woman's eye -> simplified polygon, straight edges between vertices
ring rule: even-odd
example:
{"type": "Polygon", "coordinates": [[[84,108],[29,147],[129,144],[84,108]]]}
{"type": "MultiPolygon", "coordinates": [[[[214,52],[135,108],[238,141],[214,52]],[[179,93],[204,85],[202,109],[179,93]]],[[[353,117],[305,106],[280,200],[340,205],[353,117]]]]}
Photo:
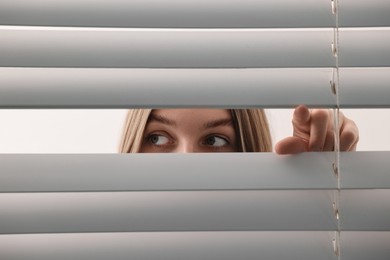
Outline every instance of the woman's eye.
{"type": "Polygon", "coordinates": [[[210,136],[206,138],[205,143],[207,145],[211,146],[220,147],[224,146],[228,144],[228,141],[226,139],[216,136],[210,136]]]}
{"type": "Polygon", "coordinates": [[[166,136],[154,134],[155,135],[151,135],[147,138],[149,142],[155,145],[164,145],[168,144],[169,140],[166,136]]]}

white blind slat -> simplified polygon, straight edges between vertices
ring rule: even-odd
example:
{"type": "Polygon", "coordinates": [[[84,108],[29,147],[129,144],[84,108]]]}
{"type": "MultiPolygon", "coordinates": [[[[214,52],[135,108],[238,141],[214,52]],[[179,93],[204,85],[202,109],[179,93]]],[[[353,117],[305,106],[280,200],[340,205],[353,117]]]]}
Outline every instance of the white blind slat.
{"type": "Polygon", "coordinates": [[[381,27],[377,28],[339,28],[339,63],[341,67],[386,67],[390,66],[390,27],[381,27]]]}
{"type": "MultiPolygon", "coordinates": [[[[38,154],[24,155],[14,154],[0,155],[0,163],[2,167],[2,173],[0,177],[0,192],[49,192],[72,191],[127,191],[178,190],[211,190],[286,189],[337,189],[337,182],[333,175],[332,165],[335,155],[331,153],[307,153],[295,156],[278,156],[272,153],[172,154],[92,155],[42,155],[38,154]]],[[[343,189],[390,189],[389,159],[389,152],[363,152],[341,153],[342,172],[341,185],[343,189]]]]}
{"type": "Polygon", "coordinates": [[[333,154],[308,153],[301,156],[278,156],[272,153],[212,153],[208,154],[144,154],[118,155],[114,154],[96,155],[89,154],[79,155],[50,155],[36,154],[26,155],[16,154],[0,155],[0,165],[2,165],[2,173],[0,177],[0,192],[49,192],[72,191],[130,191],[195,190],[282,189],[333,189],[337,187],[332,170],[333,154]]]}
{"type": "MultiPolygon", "coordinates": [[[[332,77],[333,68],[291,68],[235,69],[109,69],[97,68],[93,69],[83,68],[0,68],[0,80],[2,84],[0,88],[0,107],[7,108],[99,108],[182,107],[260,107],[267,108],[276,107],[281,108],[294,107],[298,104],[305,104],[312,107],[335,107],[336,102],[331,90],[329,81],[332,77]]],[[[364,107],[368,108],[383,107],[390,107],[390,67],[384,68],[340,68],[340,99],[341,107],[364,107]]]]}
{"type": "Polygon", "coordinates": [[[340,68],[340,85],[339,92],[341,107],[352,107],[354,108],[359,107],[363,108],[390,107],[390,67],[382,68],[340,68]]]}
{"type": "Polygon", "coordinates": [[[382,152],[371,151],[369,152],[363,152],[341,153],[341,165],[339,170],[343,172],[340,176],[341,180],[341,187],[344,189],[390,189],[390,164],[389,160],[390,156],[390,152],[386,151],[382,152]]]}
{"type": "Polygon", "coordinates": [[[0,66],[13,67],[126,67],[149,68],[176,68],[180,67],[197,68],[278,67],[331,67],[334,63],[330,48],[333,37],[333,29],[280,29],[276,30],[246,29],[151,29],[87,28],[10,27],[5,26],[0,28],[0,33],[2,41],[0,48],[1,59],[0,66]]]}
{"type": "Polygon", "coordinates": [[[157,1],[159,0],[129,1],[113,0],[108,2],[104,1],[78,1],[74,0],[53,2],[47,1],[35,3],[23,0],[3,0],[0,5],[0,23],[7,25],[40,25],[63,26],[93,26],[122,27],[172,27],[213,28],[220,27],[224,28],[277,27],[334,27],[334,21],[327,1],[316,1],[304,0],[298,5],[293,0],[275,1],[268,0],[262,1],[242,0],[238,6],[236,1],[220,0],[179,1],[173,0],[157,1]],[[311,10],[312,14],[307,14],[307,9],[311,10]],[[270,9],[275,10],[270,13],[270,9]],[[276,17],[275,12],[279,13],[276,17]]]}
{"type": "Polygon", "coordinates": [[[268,230],[337,230],[332,206],[329,202],[332,198],[332,191],[303,191],[296,191],[211,191],[151,192],[116,192],[74,193],[9,193],[0,195],[0,205],[2,209],[2,217],[0,221],[0,234],[22,233],[117,232],[188,231],[245,231],[268,230]]]}
{"type": "Polygon", "coordinates": [[[342,248],[342,259],[351,260],[360,260],[366,259],[381,260],[385,260],[389,258],[390,254],[390,249],[389,245],[390,237],[390,232],[378,231],[380,232],[371,232],[367,231],[365,232],[346,231],[342,232],[340,237],[342,248]]]}
{"type": "Polygon", "coordinates": [[[386,189],[387,190],[342,190],[340,198],[340,214],[342,214],[341,225],[343,230],[356,230],[379,231],[390,231],[390,209],[390,190],[386,189]]]}
{"type": "MultiPolygon", "coordinates": [[[[2,209],[2,217],[0,221],[0,234],[39,233],[118,232],[189,231],[254,231],[271,230],[275,231],[304,230],[338,230],[332,206],[333,190],[296,190],[294,191],[215,191],[115,192],[53,193],[4,193],[0,195],[0,205],[2,209]]],[[[390,190],[342,190],[341,195],[341,231],[390,231],[390,205],[388,201],[390,190]]]]}
{"type": "MultiPolygon", "coordinates": [[[[334,27],[335,23],[331,11],[329,0],[314,1],[308,0],[302,0],[298,3],[293,0],[264,0],[260,1],[242,0],[237,5],[237,1],[221,0],[208,0],[188,1],[168,0],[160,1],[156,0],[130,1],[115,0],[107,1],[92,0],[44,1],[12,0],[2,0],[0,4],[0,24],[9,25],[71,26],[114,27],[165,27],[214,28],[218,27],[225,28],[298,27],[334,27]]],[[[344,0],[339,3],[341,13],[339,23],[341,27],[362,26],[389,26],[390,2],[382,0],[361,1],[349,0],[344,0]]]]}
{"type": "MultiPolygon", "coordinates": [[[[282,67],[334,67],[334,60],[331,54],[330,44],[333,40],[333,29],[329,28],[294,29],[151,29],[85,28],[25,27],[1,26],[0,31],[2,42],[0,49],[1,58],[0,66],[7,67],[127,67],[150,68],[176,68],[180,67],[193,68],[282,67]]],[[[343,40],[340,44],[340,65],[344,67],[351,67],[390,66],[390,28],[363,28],[353,29],[341,28],[339,32],[340,36],[343,40]]]]}
{"type": "MultiPolygon", "coordinates": [[[[49,260],[54,259],[63,260],[73,259],[82,256],[85,260],[108,259],[118,260],[123,258],[170,260],[182,259],[197,260],[215,259],[232,260],[241,259],[252,260],[259,259],[259,256],[271,260],[287,259],[292,260],[313,259],[322,260],[337,259],[333,252],[333,247],[329,242],[334,236],[334,232],[319,231],[299,232],[295,231],[283,232],[195,232],[121,233],[46,234],[10,235],[0,235],[0,250],[5,259],[49,260]]],[[[343,231],[341,235],[341,240],[343,259],[348,260],[364,260],[368,259],[387,260],[390,253],[388,242],[390,238],[390,232],[369,232],[343,231]]]]}
{"type": "Polygon", "coordinates": [[[41,68],[0,68],[0,81],[4,84],[0,85],[0,107],[7,107],[103,107],[107,108],[124,107],[189,107],[247,107],[251,106],[260,107],[292,107],[298,104],[321,106],[335,106],[335,99],[331,91],[329,81],[332,76],[332,68],[310,69],[164,69],[109,69],[41,68]],[[281,92],[290,93],[281,97],[281,92]]]}
{"type": "MultiPolygon", "coordinates": [[[[219,259],[224,260],[235,260],[239,259],[252,260],[258,260],[260,256],[270,260],[287,259],[291,260],[314,259],[321,260],[338,259],[332,256],[333,252],[332,244],[327,241],[333,237],[333,232],[176,232],[166,232],[151,233],[104,233],[82,234],[48,234],[26,235],[6,235],[0,236],[0,250],[6,259],[50,260],[52,259],[65,260],[83,257],[84,260],[108,259],[117,260],[121,259],[180,260],[184,259],[193,260],[219,259]]],[[[353,260],[360,260],[358,257],[353,260]]]]}
{"type": "Polygon", "coordinates": [[[390,2],[386,0],[376,0],[364,1],[348,0],[338,1],[339,9],[338,8],[339,13],[338,17],[339,21],[339,27],[381,27],[390,26],[390,19],[388,14],[390,13],[390,2]]]}

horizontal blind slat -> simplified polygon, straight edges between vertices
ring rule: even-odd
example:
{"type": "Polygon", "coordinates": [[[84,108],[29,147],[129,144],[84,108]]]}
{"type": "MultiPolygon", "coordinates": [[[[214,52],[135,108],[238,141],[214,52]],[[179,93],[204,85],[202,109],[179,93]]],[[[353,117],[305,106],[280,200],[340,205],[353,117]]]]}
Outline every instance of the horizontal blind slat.
{"type": "Polygon", "coordinates": [[[387,68],[341,68],[339,71],[339,98],[341,107],[351,108],[355,108],[359,107],[364,108],[390,108],[390,68],[386,67],[387,68]]]}
{"type": "MultiPolygon", "coordinates": [[[[238,259],[249,260],[257,260],[260,256],[270,260],[292,260],[313,259],[322,260],[337,259],[333,252],[332,241],[335,232],[323,232],[313,231],[305,232],[290,231],[288,232],[181,232],[133,233],[46,234],[12,235],[0,235],[0,250],[4,258],[9,259],[32,260],[47,260],[52,259],[65,260],[82,258],[86,260],[109,259],[116,260],[127,259],[174,260],[178,259],[199,260],[213,259],[234,260],[238,259]]],[[[390,253],[388,242],[390,238],[390,232],[367,232],[345,231],[341,233],[341,248],[344,260],[364,260],[368,259],[387,260],[390,253]]]]}
{"type": "Polygon", "coordinates": [[[380,232],[372,232],[368,231],[364,232],[349,231],[341,232],[340,239],[340,243],[342,247],[341,251],[343,259],[352,260],[363,260],[367,259],[384,260],[388,259],[390,254],[390,249],[389,245],[390,237],[390,232],[378,231],[380,232]]]}
{"type": "MultiPolygon", "coordinates": [[[[112,27],[153,27],[224,28],[302,27],[334,27],[334,18],[331,13],[331,4],[329,0],[314,1],[308,0],[302,0],[298,3],[293,0],[264,0],[260,1],[246,0],[237,1],[221,0],[209,0],[187,1],[168,0],[160,1],[156,0],[130,1],[115,0],[107,1],[92,0],[44,1],[12,0],[1,0],[0,5],[0,24],[7,25],[73,26],[112,27]]],[[[359,26],[389,26],[390,2],[381,0],[362,1],[358,3],[354,0],[344,0],[339,3],[340,10],[339,25],[348,27],[359,26]]]]}
{"type": "Polygon", "coordinates": [[[370,152],[347,152],[341,153],[341,163],[340,167],[341,175],[340,174],[341,182],[341,189],[390,189],[390,163],[389,161],[390,155],[389,151],[378,152],[372,151],[370,152]]]}
{"type": "Polygon", "coordinates": [[[345,190],[341,191],[340,200],[340,205],[341,227],[344,230],[356,230],[379,231],[390,231],[390,208],[390,190],[374,189],[376,190],[345,190]]]}
{"type": "Polygon", "coordinates": [[[305,0],[298,6],[293,0],[275,1],[264,1],[243,0],[239,2],[224,0],[212,0],[186,1],[168,0],[160,1],[156,0],[130,1],[113,0],[108,2],[102,1],[58,1],[50,3],[49,1],[34,3],[23,0],[11,1],[3,0],[0,5],[0,23],[12,25],[39,25],[62,26],[96,26],[119,27],[202,27],[220,27],[224,28],[229,27],[309,27],[314,25],[331,27],[334,23],[331,15],[330,4],[326,0],[316,2],[305,0]],[[313,15],[307,15],[307,9],[310,9],[313,15]],[[275,15],[277,11],[279,15],[275,15]]]}
{"type": "MultiPolygon", "coordinates": [[[[33,154],[29,155],[7,154],[0,155],[0,162],[2,169],[0,176],[0,192],[7,192],[111,191],[189,190],[220,190],[271,189],[334,189],[338,187],[333,174],[332,164],[334,153],[328,153],[309,153],[293,156],[279,156],[272,153],[240,153],[206,154],[129,154],[118,155],[114,154],[98,155],[47,155],[33,154]]],[[[389,151],[381,152],[361,152],[341,153],[341,188],[346,189],[390,189],[389,159],[389,151]]]]}
{"type": "Polygon", "coordinates": [[[354,28],[343,28],[339,29],[339,65],[342,67],[386,67],[390,66],[390,27],[384,27],[382,28],[372,28],[368,29],[354,28]]]}
{"type": "Polygon", "coordinates": [[[331,202],[333,191],[328,190],[316,191],[216,191],[144,192],[46,193],[0,193],[0,206],[2,210],[0,222],[0,234],[91,232],[137,232],[170,231],[244,231],[267,230],[338,230],[331,202]]]}
{"type": "MultiPolygon", "coordinates": [[[[325,260],[334,259],[328,257],[333,255],[333,249],[330,242],[334,232],[183,232],[171,233],[159,232],[157,233],[104,233],[82,234],[45,234],[23,235],[0,235],[0,250],[6,259],[35,260],[47,260],[51,259],[64,260],[81,258],[87,260],[108,259],[117,260],[128,259],[171,260],[212,260],[258,260],[260,256],[270,260],[297,260],[308,259],[325,260]]],[[[353,260],[360,260],[358,257],[353,260]]]]}
{"type": "MultiPolygon", "coordinates": [[[[127,232],[182,231],[252,231],[271,230],[275,231],[304,230],[337,230],[337,226],[332,205],[333,190],[313,190],[253,191],[185,191],[117,192],[39,193],[0,193],[0,204],[2,211],[2,217],[0,221],[0,234],[92,232],[127,232]]],[[[341,190],[340,210],[341,222],[340,231],[390,231],[390,205],[388,201],[390,190],[341,190]]]]}
{"type": "Polygon", "coordinates": [[[339,10],[338,20],[340,27],[380,27],[389,26],[390,24],[389,11],[390,13],[390,2],[386,0],[381,0],[361,1],[357,2],[356,0],[344,0],[337,3],[339,5],[338,12],[339,10]]]}
{"type": "MultiPolygon", "coordinates": [[[[301,103],[311,107],[336,107],[336,101],[331,91],[330,84],[332,77],[332,68],[227,69],[140,69],[66,68],[0,68],[0,107],[7,108],[155,108],[168,107],[175,108],[179,107],[238,108],[258,107],[267,108],[291,108],[301,103]]],[[[367,108],[390,107],[390,88],[390,67],[384,68],[343,68],[339,69],[340,81],[340,107],[349,108],[363,107],[367,108]]]]}
{"type": "Polygon", "coordinates": [[[0,98],[0,107],[44,107],[48,108],[63,107],[71,108],[76,107],[133,108],[171,107],[293,107],[300,103],[319,107],[326,106],[334,107],[336,102],[331,90],[329,82],[332,77],[332,68],[310,69],[107,69],[41,68],[0,68],[1,93],[0,98]],[[282,91],[288,95],[280,95],[282,91]]]}
{"type": "MultiPolygon", "coordinates": [[[[5,67],[121,67],[154,68],[251,68],[266,67],[332,67],[335,63],[331,51],[331,44],[333,40],[333,28],[292,29],[150,29],[90,28],[15,27],[2,26],[0,30],[2,41],[0,48],[1,59],[0,66],[5,67]]],[[[376,28],[340,29],[340,66],[345,67],[375,67],[390,66],[390,27],[376,28]]]]}
{"type": "Polygon", "coordinates": [[[116,67],[149,68],[201,68],[276,67],[329,67],[334,65],[330,45],[333,35],[332,29],[291,29],[267,30],[245,29],[241,30],[227,29],[214,29],[210,30],[202,29],[130,29],[108,28],[61,28],[39,27],[24,28],[14,27],[0,27],[0,35],[2,42],[0,49],[1,58],[0,66],[5,67],[116,67]]]}
{"type": "Polygon", "coordinates": [[[272,153],[211,153],[209,154],[151,154],[61,155],[53,154],[49,155],[39,154],[34,155],[4,154],[0,155],[0,164],[2,168],[0,175],[0,192],[94,191],[140,191],[163,190],[217,190],[240,189],[333,189],[338,187],[332,171],[333,153],[308,153],[293,157],[285,156],[278,156],[272,153]]]}

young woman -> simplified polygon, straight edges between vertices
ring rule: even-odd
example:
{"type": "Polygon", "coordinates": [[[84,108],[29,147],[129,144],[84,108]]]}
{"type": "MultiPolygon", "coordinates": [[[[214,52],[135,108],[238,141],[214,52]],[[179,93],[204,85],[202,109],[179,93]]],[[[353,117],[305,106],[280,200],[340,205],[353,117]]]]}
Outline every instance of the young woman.
{"type": "MultiPolygon", "coordinates": [[[[165,153],[216,152],[272,152],[272,144],[267,119],[262,109],[233,109],[229,110],[217,109],[160,109],[156,110],[146,109],[131,109],[128,113],[120,148],[121,153],[150,153],[154,152],[165,153]]],[[[280,154],[292,154],[307,151],[332,151],[334,147],[333,114],[331,110],[319,109],[310,110],[304,106],[300,106],[295,109],[292,122],[294,130],[293,135],[284,139],[275,145],[275,151],[280,154]]],[[[355,151],[359,136],[358,130],[354,122],[340,113],[339,120],[340,132],[340,151],[355,151]]]]}

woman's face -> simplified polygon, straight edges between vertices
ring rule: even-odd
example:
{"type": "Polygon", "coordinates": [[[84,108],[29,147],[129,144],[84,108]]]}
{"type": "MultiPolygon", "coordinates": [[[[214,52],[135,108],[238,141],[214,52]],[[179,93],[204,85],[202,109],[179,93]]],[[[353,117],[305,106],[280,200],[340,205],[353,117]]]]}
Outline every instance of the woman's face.
{"type": "Polygon", "coordinates": [[[238,142],[231,114],[229,110],[215,109],[163,109],[159,110],[153,110],[148,120],[145,130],[140,152],[147,153],[182,153],[205,152],[233,152],[238,151],[238,142]]]}

